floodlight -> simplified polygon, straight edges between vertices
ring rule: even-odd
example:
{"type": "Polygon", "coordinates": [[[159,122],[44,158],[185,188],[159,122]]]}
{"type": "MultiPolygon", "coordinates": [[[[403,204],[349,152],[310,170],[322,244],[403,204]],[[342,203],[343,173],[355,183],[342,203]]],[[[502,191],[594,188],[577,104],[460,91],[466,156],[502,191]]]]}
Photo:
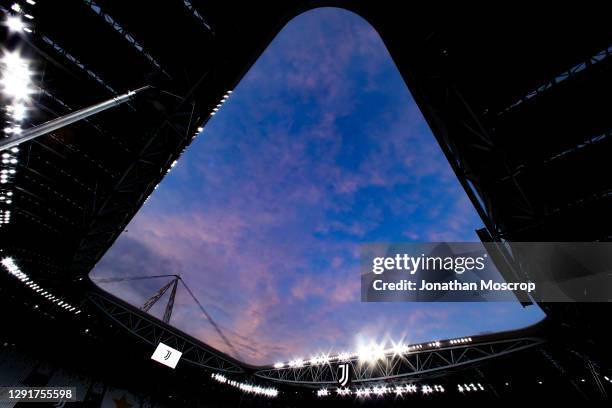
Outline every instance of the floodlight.
{"type": "Polygon", "coordinates": [[[400,342],[401,343],[393,344],[392,350],[394,355],[397,356],[406,353],[408,350],[408,348],[404,343],[400,342]]]}
{"type": "Polygon", "coordinates": [[[25,119],[26,117],[27,109],[25,105],[21,103],[15,103],[17,104],[7,106],[7,110],[11,115],[14,120],[19,122],[25,119]]]}
{"type": "Polygon", "coordinates": [[[34,92],[30,87],[32,73],[29,68],[29,64],[27,60],[21,57],[18,52],[5,52],[0,61],[2,65],[0,81],[0,85],[2,85],[2,90],[7,97],[20,101],[25,99],[34,92]]]}
{"type": "Polygon", "coordinates": [[[8,28],[10,32],[20,32],[24,30],[26,28],[24,22],[22,21],[20,16],[8,16],[5,22],[5,24],[8,28]]]}

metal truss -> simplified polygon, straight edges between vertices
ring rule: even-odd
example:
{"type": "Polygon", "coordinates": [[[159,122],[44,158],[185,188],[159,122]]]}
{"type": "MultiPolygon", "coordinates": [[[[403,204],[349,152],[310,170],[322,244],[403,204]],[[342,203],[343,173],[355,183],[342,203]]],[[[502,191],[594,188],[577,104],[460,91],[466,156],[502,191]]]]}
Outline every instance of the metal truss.
{"type": "Polygon", "coordinates": [[[84,3],[91,8],[91,10],[103,18],[105,22],[111,26],[116,32],[123,36],[125,40],[133,46],[137,50],[153,65],[169,78],[172,76],[166,72],[158,61],[135,39],[133,35],[129,32],[112,17],[107,13],[93,0],[84,0],[84,3]]]}
{"type": "Polygon", "coordinates": [[[57,52],[68,60],[83,71],[102,86],[114,95],[119,93],[113,88],[105,81],[95,72],[89,68],[79,60],[54,41],[45,35],[40,38],[57,52]]]}
{"type": "Polygon", "coordinates": [[[214,34],[214,30],[212,28],[203,17],[197,10],[190,0],[183,0],[184,5],[195,18],[210,32],[214,34]]]}
{"type": "Polygon", "coordinates": [[[442,93],[444,98],[422,108],[423,112],[430,117],[429,121],[435,136],[452,168],[494,241],[510,238],[509,227],[499,215],[500,204],[493,202],[487,178],[479,167],[488,166],[493,174],[499,172],[508,177],[507,194],[516,199],[516,205],[505,210],[512,210],[508,217],[523,224],[533,225],[539,221],[537,209],[523,188],[502,150],[494,142],[489,129],[463,96],[459,88],[449,83],[435,79],[436,75],[423,77],[423,84],[428,88],[426,92],[442,93]]]}
{"type": "Polygon", "coordinates": [[[192,124],[193,104],[184,104],[187,106],[179,106],[172,116],[165,116],[162,124],[149,135],[146,141],[139,151],[134,152],[135,160],[124,170],[111,192],[102,194],[94,191],[86,217],[88,221],[85,230],[73,259],[72,268],[73,274],[84,275],[89,272],[115,239],[123,230],[133,216],[165,175],[165,169],[169,169],[172,162],[177,159],[193,137],[187,132],[192,124]]]}
{"type": "Polygon", "coordinates": [[[202,367],[220,372],[236,374],[246,373],[240,365],[224,356],[220,353],[177,332],[150,316],[100,293],[88,293],[88,300],[103,312],[113,323],[118,325],[154,348],[161,342],[182,352],[181,359],[202,367]]]}
{"type": "Polygon", "coordinates": [[[351,382],[358,383],[395,379],[433,374],[481,362],[544,344],[544,339],[529,337],[512,339],[492,341],[475,344],[460,345],[424,350],[414,351],[407,354],[392,356],[374,363],[360,361],[356,356],[345,362],[317,365],[308,365],[298,368],[265,369],[256,372],[255,376],[272,381],[315,386],[316,385],[337,384],[340,364],[349,363],[352,374],[351,382]]]}
{"type": "Polygon", "coordinates": [[[538,87],[538,88],[531,91],[501,111],[498,115],[502,115],[520,105],[541,94],[547,90],[561,83],[574,77],[579,73],[590,67],[603,61],[612,55],[612,45],[611,45],[577,64],[562,72],[547,82],[538,87]]]}

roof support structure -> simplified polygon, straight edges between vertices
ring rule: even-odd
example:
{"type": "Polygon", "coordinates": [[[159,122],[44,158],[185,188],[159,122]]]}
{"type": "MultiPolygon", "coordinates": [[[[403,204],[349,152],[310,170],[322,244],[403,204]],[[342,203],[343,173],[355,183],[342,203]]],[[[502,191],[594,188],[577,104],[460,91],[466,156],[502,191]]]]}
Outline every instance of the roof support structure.
{"type": "Polygon", "coordinates": [[[356,356],[345,362],[329,364],[313,365],[309,364],[302,367],[291,367],[268,369],[257,371],[255,376],[268,380],[285,383],[316,386],[337,384],[339,375],[339,364],[349,363],[353,383],[362,383],[374,381],[383,381],[404,378],[412,378],[441,373],[445,374],[454,369],[478,363],[519,351],[542,345],[546,340],[536,337],[521,337],[515,338],[451,346],[428,350],[414,351],[407,354],[390,356],[373,362],[360,361],[356,356]]]}

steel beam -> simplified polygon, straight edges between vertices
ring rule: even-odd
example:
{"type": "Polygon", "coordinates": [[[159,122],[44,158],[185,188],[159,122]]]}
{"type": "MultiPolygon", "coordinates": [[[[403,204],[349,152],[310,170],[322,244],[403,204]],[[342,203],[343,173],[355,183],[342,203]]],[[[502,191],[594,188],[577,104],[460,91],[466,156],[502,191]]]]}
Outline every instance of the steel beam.
{"type": "Polygon", "coordinates": [[[238,364],[217,351],[208,347],[194,339],[182,334],[155,318],[113,299],[109,296],[100,293],[90,292],[87,297],[90,302],[117,325],[152,347],[152,351],[161,342],[182,352],[181,361],[187,361],[198,366],[227,373],[244,374],[244,369],[238,364]]]}
{"type": "Polygon", "coordinates": [[[126,93],[108,100],[49,121],[41,125],[34,127],[13,135],[0,141],[0,151],[14,147],[22,143],[50,133],[66,126],[127,102],[144,91],[152,89],[152,86],[145,86],[138,89],[126,93]]]}
{"type": "Polygon", "coordinates": [[[426,350],[413,351],[406,354],[389,356],[373,363],[360,361],[356,356],[347,361],[316,365],[308,364],[299,368],[284,367],[260,370],[255,373],[257,377],[276,382],[316,386],[323,386],[337,383],[339,373],[338,364],[348,363],[351,367],[352,376],[351,383],[361,383],[373,381],[380,381],[410,377],[416,377],[438,373],[478,363],[519,351],[538,346],[544,343],[544,339],[533,337],[526,337],[470,344],[450,346],[426,350]]]}

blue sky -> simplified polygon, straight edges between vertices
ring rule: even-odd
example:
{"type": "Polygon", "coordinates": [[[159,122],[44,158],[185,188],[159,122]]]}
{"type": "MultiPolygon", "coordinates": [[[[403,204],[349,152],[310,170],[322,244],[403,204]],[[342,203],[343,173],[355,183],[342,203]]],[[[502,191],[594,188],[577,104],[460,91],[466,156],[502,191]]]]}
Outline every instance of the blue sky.
{"type": "MultiPolygon", "coordinates": [[[[345,10],[327,8],[314,10],[296,17],[282,30],[216,114],[94,270],[93,277],[179,273],[224,330],[245,362],[265,364],[321,353],[355,350],[361,342],[398,340],[415,342],[517,328],[534,323],[543,317],[541,310],[512,303],[360,303],[359,244],[394,241],[478,241],[474,230],[482,224],[448,164],[377,33],[366,21],[345,10]]],[[[180,287],[171,324],[224,351],[230,352],[180,287]]],[[[168,279],[107,284],[102,287],[139,307],[168,279]]],[[[158,316],[163,312],[161,303],[150,311],[158,316]]]]}

